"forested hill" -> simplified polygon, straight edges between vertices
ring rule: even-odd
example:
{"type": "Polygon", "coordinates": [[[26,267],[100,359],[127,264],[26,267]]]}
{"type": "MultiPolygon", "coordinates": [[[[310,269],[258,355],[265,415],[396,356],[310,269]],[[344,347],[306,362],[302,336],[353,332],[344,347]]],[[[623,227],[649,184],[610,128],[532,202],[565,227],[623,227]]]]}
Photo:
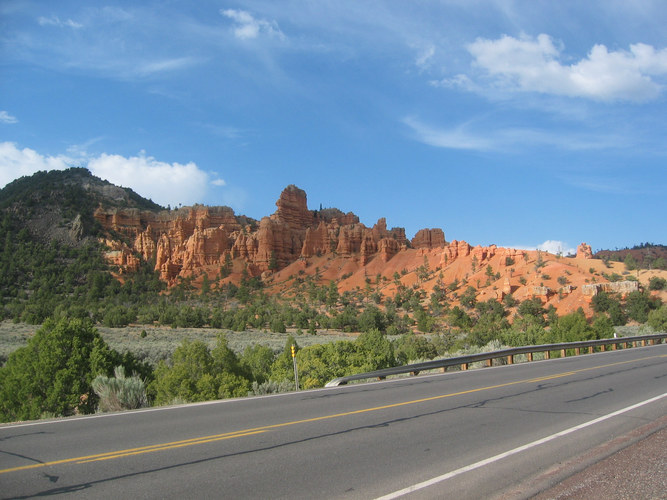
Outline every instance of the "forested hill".
{"type": "Polygon", "coordinates": [[[138,208],[148,210],[158,210],[163,209],[159,205],[142,197],[130,189],[116,186],[93,175],[86,168],[71,168],[63,171],[41,171],[31,176],[24,176],[10,183],[0,191],[0,212],[5,225],[10,225],[14,231],[26,230],[31,236],[44,242],[54,240],[74,245],[78,245],[89,236],[97,236],[101,229],[92,216],[96,207],[138,208]]]}
{"type": "Polygon", "coordinates": [[[94,210],[101,205],[107,207],[132,207],[144,209],[162,209],[158,205],[141,197],[131,190],[118,187],[94,176],[84,168],[73,168],[63,171],[38,172],[32,176],[19,178],[0,190],[0,240],[2,247],[0,254],[0,318],[37,324],[52,316],[87,318],[99,321],[114,308],[141,300],[146,292],[156,293],[164,287],[149,265],[143,264],[138,272],[121,283],[113,277],[110,267],[103,257],[103,247],[99,240],[103,230],[93,216],[94,210]]]}
{"type": "Polygon", "coordinates": [[[609,262],[624,262],[629,268],[634,269],[638,268],[647,269],[665,269],[667,261],[667,245],[650,243],[646,242],[629,248],[609,250],[600,250],[595,253],[594,257],[609,262]]]}

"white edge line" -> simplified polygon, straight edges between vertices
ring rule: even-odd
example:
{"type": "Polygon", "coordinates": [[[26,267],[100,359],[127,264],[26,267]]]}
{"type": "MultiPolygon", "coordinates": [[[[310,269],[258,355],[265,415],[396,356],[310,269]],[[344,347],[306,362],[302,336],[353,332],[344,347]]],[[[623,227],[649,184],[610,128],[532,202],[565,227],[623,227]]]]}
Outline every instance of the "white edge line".
{"type": "Polygon", "coordinates": [[[398,498],[402,496],[428,487],[469,471],[477,469],[495,462],[510,456],[524,451],[598,423],[609,419],[637,408],[654,402],[667,396],[667,392],[663,394],[616,411],[595,419],[564,430],[559,432],[494,456],[463,467],[420,483],[417,483],[406,488],[376,498],[376,500],[389,500],[398,498]]]}

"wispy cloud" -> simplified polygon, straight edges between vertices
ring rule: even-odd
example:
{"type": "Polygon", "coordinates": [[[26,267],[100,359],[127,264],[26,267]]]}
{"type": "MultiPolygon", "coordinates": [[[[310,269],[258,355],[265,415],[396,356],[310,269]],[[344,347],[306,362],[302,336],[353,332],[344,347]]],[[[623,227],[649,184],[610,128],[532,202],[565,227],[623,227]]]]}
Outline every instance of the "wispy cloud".
{"type": "MultiPolygon", "coordinates": [[[[562,63],[564,46],[555,42],[548,34],[541,34],[534,38],[526,35],[517,38],[506,35],[494,40],[480,38],[466,47],[474,59],[473,66],[481,70],[495,88],[506,91],[531,92],[572,97],[578,97],[602,101],[647,101],[657,98],[665,86],[657,79],[667,75],[667,49],[656,50],[653,46],[641,43],[630,45],[629,50],[610,51],[605,45],[595,44],[586,57],[572,64],[562,63]]],[[[470,88],[470,79],[463,74],[445,81],[444,84],[454,85],[459,84],[464,88],[470,88]]]]}
{"type": "Polygon", "coordinates": [[[193,57],[180,57],[178,58],[166,59],[146,62],[138,66],[136,70],[136,75],[148,76],[160,73],[178,71],[194,66],[200,63],[200,59],[193,57]]]}
{"type": "Polygon", "coordinates": [[[83,27],[83,24],[74,21],[70,19],[62,20],[57,16],[54,15],[50,17],[39,17],[37,21],[42,26],[68,27],[69,28],[78,29],[83,27]]]}
{"type": "Polygon", "coordinates": [[[18,123],[18,122],[17,118],[11,115],[6,111],[2,110],[0,110],[0,122],[2,123],[9,124],[13,124],[18,123]]]}
{"type": "Polygon", "coordinates": [[[415,63],[418,68],[423,69],[429,66],[435,54],[436,50],[434,45],[430,44],[428,46],[420,50],[419,54],[416,59],[415,63]]]}
{"type": "Polygon", "coordinates": [[[436,127],[426,124],[414,117],[403,118],[403,123],[411,129],[416,140],[435,147],[449,149],[504,152],[523,151],[527,148],[546,147],[569,151],[599,150],[625,148],[629,147],[633,143],[630,137],[619,137],[613,134],[600,135],[591,133],[566,131],[555,129],[549,130],[536,128],[520,127],[501,127],[496,124],[489,130],[482,130],[473,126],[473,121],[447,128],[436,127]]]}
{"type": "Polygon", "coordinates": [[[402,122],[411,128],[417,140],[429,145],[441,148],[484,151],[496,149],[497,145],[494,141],[476,134],[469,132],[466,125],[448,129],[440,129],[429,126],[412,117],[405,117],[402,122]]]}
{"type": "Polygon", "coordinates": [[[584,175],[577,173],[569,174],[560,175],[560,179],[565,183],[582,190],[608,194],[629,194],[634,191],[629,184],[627,179],[623,181],[618,179],[613,178],[608,175],[595,177],[596,176],[584,175]]]}
{"type": "Polygon", "coordinates": [[[227,9],[219,11],[222,15],[235,22],[234,35],[241,40],[256,39],[261,35],[265,35],[283,40],[287,38],[280,29],[275,21],[271,21],[264,19],[259,19],[255,17],[250,13],[242,10],[227,9]]]}

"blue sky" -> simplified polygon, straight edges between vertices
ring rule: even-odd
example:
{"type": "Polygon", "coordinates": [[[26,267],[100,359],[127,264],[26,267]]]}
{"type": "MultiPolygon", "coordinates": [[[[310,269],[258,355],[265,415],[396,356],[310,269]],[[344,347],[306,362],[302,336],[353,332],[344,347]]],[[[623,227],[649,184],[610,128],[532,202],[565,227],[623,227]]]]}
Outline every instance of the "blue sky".
{"type": "Polygon", "coordinates": [[[404,227],[410,239],[421,227],[442,228],[448,241],[455,239],[475,244],[568,251],[584,240],[597,249],[631,246],[641,242],[667,243],[667,10],[663,1],[509,1],[454,0],[430,1],[114,1],[109,2],[4,0],[0,4],[0,186],[39,170],[80,166],[166,206],[203,204],[231,206],[237,213],[259,218],[272,214],[281,190],[292,183],[307,191],[309,208],[332,207],[355,212],[368,227],[384,216],[389,227],[404,227]]]}

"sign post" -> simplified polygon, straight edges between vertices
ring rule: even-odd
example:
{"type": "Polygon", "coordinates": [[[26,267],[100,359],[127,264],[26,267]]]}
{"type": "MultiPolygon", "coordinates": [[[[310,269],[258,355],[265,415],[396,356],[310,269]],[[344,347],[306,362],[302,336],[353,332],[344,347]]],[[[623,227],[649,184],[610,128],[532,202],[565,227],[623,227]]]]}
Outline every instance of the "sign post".
{"type": "Polygon", "coordinates": [[[293,360],[293,364],[295,381],[295,386],[297,391],[299,391],[298,373],[297,368],[296,356],[295,347],[293,344],[291,347],[291,352],[293,360]]]}

